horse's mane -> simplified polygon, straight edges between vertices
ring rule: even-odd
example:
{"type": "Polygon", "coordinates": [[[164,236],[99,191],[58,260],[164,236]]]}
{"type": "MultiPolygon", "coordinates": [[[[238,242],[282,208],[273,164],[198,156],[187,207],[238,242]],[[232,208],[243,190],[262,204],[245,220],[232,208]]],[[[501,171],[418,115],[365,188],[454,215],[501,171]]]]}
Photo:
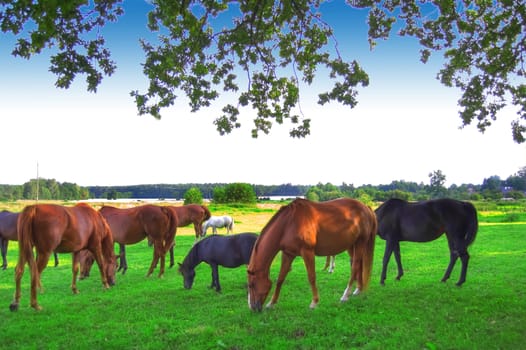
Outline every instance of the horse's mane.
{"type": "Polygon", "coordinates": [[[205,220],[206,220],[210,219],[211,215],[211,213],[207,206],[202,205],[201,206],[203,209],[205,213],[204,221],[205,220]]]}
{"type": "Polygon", "coordinates": [[[186,269],[190,268],[190,265],[196,265],[195,261],[197,260],[198,254],[198,250],[201,243],[207,239],[212,237],[214,236],[210,236],[205,238],[194,244],[186,256],[181,264],[180,268],[183,267],[186,269]]]}
{"type": "Polygon", "coordinates": [[[279,220],[285,220],[291,217],[295,210],[298,205],[303,204],[305,200],[298,198],[293,201],[287,205],[281,206],[279,210],[275,213],[269,221],[264,227],[261,232],[258,239],[255,244],[254,249],[256,251],[258,247],[258,243],[260,242],[260,238],[263,238],[265,234],[274,223],[279,220]]]}

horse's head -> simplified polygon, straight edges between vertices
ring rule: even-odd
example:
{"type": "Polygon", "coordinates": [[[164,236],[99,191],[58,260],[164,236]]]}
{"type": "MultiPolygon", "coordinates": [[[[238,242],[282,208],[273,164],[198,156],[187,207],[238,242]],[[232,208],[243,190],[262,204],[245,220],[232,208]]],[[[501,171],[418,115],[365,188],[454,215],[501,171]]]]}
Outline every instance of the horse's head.
{"type": "Polygon", "coordinates": [[[271,280],[268,278],[268,274],[263,274],[265,273],[251,271],[249,267],[248,272],[248,302],[249,308],[255,311],[262,312],[262,306],[266,299],[271,288],[272,284],[271,280]]]}
{"type": "Polygon", "coordinates": [[[86,278],[89,277],[91,268],[95,260],[94,260],[93,256],[89,250],[85,249],[80,251],[79,255],[80,265],[80,278],[81,280],[86,278]]]}
{"type": "Polygon", "coordinates": [[[195,276],[195,270],[190,268],[183,264],[179,263],[178,262],[179,267],[178,271],[183,275],[184,281],[183,281],[185,290],[186,289],[191,289],[192,287],[195,276]]]}
{"type": "Polygon", "coordinates": [[[117,256],[115,254],[111,254],[109,257],[105,257],[106,260],[107,258],[106,265],[106,273],[108,284],[111,286],[115,285],[116,277],[116,273],[118,266],[117,260],[117,256]]]}

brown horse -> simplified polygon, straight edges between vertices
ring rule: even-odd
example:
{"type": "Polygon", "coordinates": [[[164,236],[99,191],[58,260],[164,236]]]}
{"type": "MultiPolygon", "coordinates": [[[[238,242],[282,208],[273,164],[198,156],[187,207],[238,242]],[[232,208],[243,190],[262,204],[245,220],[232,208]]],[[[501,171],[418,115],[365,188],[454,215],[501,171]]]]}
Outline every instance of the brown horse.
{"type": "MultiPolygon", "coordinates": [[[[170,208],[174,210],[176,214],[177,218],[178,227],[184,227],[188,225],[193,224],[196,238],[196,240],[203,236],[202,227],[203,222],[207,220],[211,217],[211,213],[207,207],[203,205],[191,204],[180,206],[170,206],[170,208]]],[[[173,246],[170,249],[170,267],[174,267],[174,257],[173,246]]]]}
{"type": "Polygon", "coordinates": [[[249,306],[252,310],[261,311],[264,302],[271,288],[272,283],[269,278],[270,267],[274,258],[281,249],[282,253],[281,268],[274,293],[267,307],[271,307],[277,302],[282,285],[295,257],[300,255],[303,259],[306,267],[313,296],[310,307],[315,308],[320,300],[316,284],[315,267],[315,256],[326,256],[335,255],[346,250],[351,258],[351,276],[341,299],[342,302],[347,300],[353,283],[357,280],[357,287],[353,294],[357,294],[367,288],[371,274],[377,223],[375,215],[371,208],[353,199],[343,198],[321,203],[312,202],[304,199],[296,199],[288,205],[280,208],[263,229],[255,245],[248,267],[248,279],[249,291],[248,298],[249,306]]]}
{"type": "MultiPolygon", "coordinates": [[[[125,253],[125,245],[135,244],[146,238],[154,244],[154,252],[152,262],[146,276],[150,276],[160,260],[160,267],[159,278],[164,274],[166,252],[173,247],[177,226],[177,218],[174,213],[174,211],[167,207],[148,204],[130,208],[118,208],[110,206],[104,206],[99,210],[102,215],[107,221],[111,229],[114,241],[120,244],[120,264],[119,269],[125,273],[127,269],[127,263],[125,253]]],[[[86,267],[81,259],[81,269],[89,274],[91,266],[87,260],[86,267]]]]}
{"type": "MultiPolygon", "coordinates": [[[[7,267],[7,255],[8,245],[9,241],[18,241],[17,230],[17,224],[19,213],[16,213],[4,210],[0,214],[0,249],[2,257],[2,268],[4,271],[7,267]]],[[[55,266],[58,266],[59,262],[57,253],[55,251],[54,254],[55,266]]]]}
{"type": "Polygon", "coordinates": [[[86,204],[78,204],[73,207],[67,207],[51,204],[38,204],[25,207],[19,216],[18,222],[19,259],[15,271],[15,279],[16,289],[14,300],[10,306],[11,311],[18,310],[21,293],[21,282],[26,262],[29,266],[31,277],[31,298],[30,305],[37,310],[41,309],[37,301],[37,287],[41,287],[40,275],[46,266],[52,251],[63,253],[73,253],[72,272],[73,270],[72,287],[73,293],[78,293],[76,283],[79,266],[79,250],[88,249],[94,256],[99,266],[103,286],[107,288],[115,282],[115,256],[113,248],[113,241],[110,229],[103,217],[94,209],[86,204]],[[33,253],[33,246],[36,251],[36,262],[33,253]]]}

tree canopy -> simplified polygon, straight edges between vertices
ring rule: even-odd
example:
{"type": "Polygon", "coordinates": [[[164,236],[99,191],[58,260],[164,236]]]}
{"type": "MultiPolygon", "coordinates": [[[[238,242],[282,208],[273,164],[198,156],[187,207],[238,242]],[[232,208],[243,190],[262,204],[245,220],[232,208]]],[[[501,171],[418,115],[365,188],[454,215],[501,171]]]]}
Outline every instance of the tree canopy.
{"type": "MultiPolygon", "coordinates": [[[[333,83],[331,90],[318,93],[318,103],[322,105],[333,100],[353,108],[357,103],[358,86],[368,86],[369,78],[358,61],[341,56],[330,24],[323,19],[323,0],[260,1],[181,1],[151,0],[152,9],[148,14],[148,29],[159,34],[155,42],[140,41],[145,54],[144,73],[150,81],[146,92],[131,91],[139,114],[148,114],[160,119],[162,109],[173,105],[178,93],[185,93],[192,112],[207,107],[223,93],[233,93],[237,98],[236,103],[227,103],[215,121],[219,134],[226,134],[241,126],[240,107],[252,107],[256,112],[251,136],[257,137],[260,132],[268,133],[273,125],[287,123],[291,125],[290,136],[303,138],[310,133],[310,119],[301,112],[300,87],[312,85],[317,74],[326,69],[333,83]]],[[[525,40],[526,4],[521,0],[430,1],[410,0],[346,0],[347,6],[368,11],[369,42],[372,49],[378,39],[387,39],[393,35],[410,36],[418,39],[422,47],[420,60],[425,63],[433,52],[444,56],[444,64],[436,76],[445,86],[460,88],[459,112],[463,127],[474,123],[483,133],[497,117],[497,113],[507,105],[516,106],[518,117],[511,124],[513,140],[518,143],[525,142],[526,130],[525,40]]],[[[14,34],[18,40],[12,52],[15,56],[29,58],[47,48],[53,49],[49,70],[57,75],[56,86],[67,89],[78,74],[86,75],[87,90],[95,92],[104,77],[115,72],[116,67],[100,29],[108,22],[114,22],[123,14],[122,1],[114,0],[96,1],[0,0],[0,30],[14,34]]]]}

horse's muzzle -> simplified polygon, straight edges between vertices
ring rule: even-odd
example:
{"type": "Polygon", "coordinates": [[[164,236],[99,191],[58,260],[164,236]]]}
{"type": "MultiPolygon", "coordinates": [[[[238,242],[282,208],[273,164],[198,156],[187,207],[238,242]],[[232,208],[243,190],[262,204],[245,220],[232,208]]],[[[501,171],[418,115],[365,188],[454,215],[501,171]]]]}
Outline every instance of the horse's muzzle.
{"type": "Polygon", "coordinates": [[[262,303],[258,301],[259,302],[252,303],[251,306],[252,311],[261,312],[262,310],[262,303]]]}

